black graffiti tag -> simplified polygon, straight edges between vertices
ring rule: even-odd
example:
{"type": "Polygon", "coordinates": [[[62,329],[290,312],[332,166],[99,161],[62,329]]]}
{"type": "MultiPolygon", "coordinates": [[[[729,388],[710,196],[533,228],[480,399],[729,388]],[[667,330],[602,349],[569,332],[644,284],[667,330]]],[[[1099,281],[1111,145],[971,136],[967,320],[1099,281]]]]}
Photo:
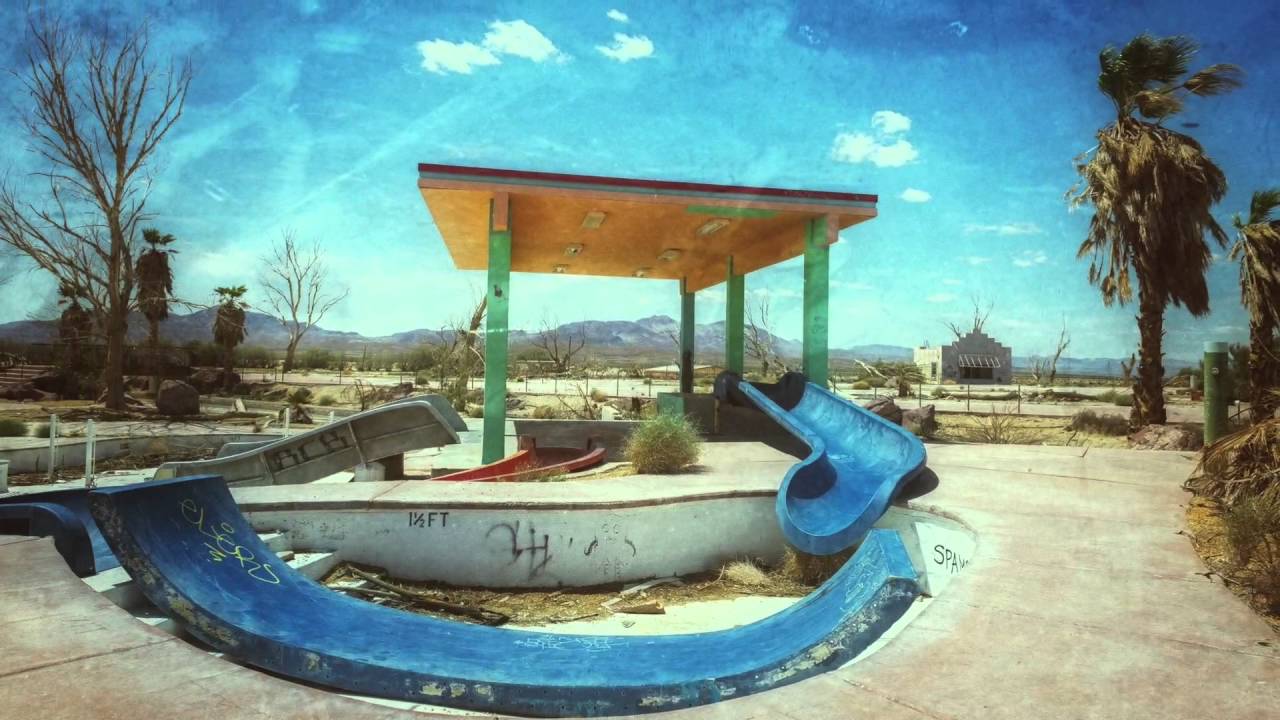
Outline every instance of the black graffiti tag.
{"type": "Polygon", "coordinates": [[[521,538],[521,524],[519,520],[514,523],[503,523],[492,526],[486,534],[486,539],[496,532],[504,532],[509,535],[511,560],[510,565],[518,562],[527,554],[529,565],[529,577],[533,578],[540,574],[554,557],[549,550],[549,534],[541,534],[541,544],[538,544],[539,537],[535,527],[530,523],[527,527],[528,543],[522,546],[520,542],[521,538]]]}

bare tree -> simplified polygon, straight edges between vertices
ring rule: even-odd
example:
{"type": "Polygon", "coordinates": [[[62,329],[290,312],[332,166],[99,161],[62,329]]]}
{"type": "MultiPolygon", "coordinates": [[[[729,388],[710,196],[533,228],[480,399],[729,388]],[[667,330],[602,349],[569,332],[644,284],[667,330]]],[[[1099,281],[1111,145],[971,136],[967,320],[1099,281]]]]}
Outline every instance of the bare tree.
{"type": "Polygon", "coordinates": [[[585,348],[586,338],[585,323],[577,323],[576,332],[573,325],[560,325],[557,320],[548,316],[543,317],[541,330],[532,340],[532,345],[543,351],[554,365],[556,373],[569,371],[574,356],[585,348]]]}
{"type": "Polygon", "coordinates": [[[481,297],[468,315],[456,317],[436,332],[438,339],[436,343],[441,372],[453,376],[453,383],[449,388],[441,388],[456,408],[465,410],[466,392],[471,378],[478,367],[482,368],[485,362],[482,327],[487,309],[487,297],[481,297]]]}
{"type": "Polygon", "coordinates": [[[123,368],[128,316],[134,302],[134,251],[151,184],[147,165],[182,113],[192,72],[189,62],[158,69],[148,58],[148,32],[144,25],[115,39],[105,31],[96,35],[80,35],[63,27],[57,20],[42,18],[29,24],[30,42],[19,77],[28,96],[30,109],[22,119],[33,152],[48,165],[33,184],[47,187],[47,194],[38,202],[23,196],[7,178],[0,186],[0,241],[28,258],[85,301],[105,336],[107,352],[103,380],[107,408],[124,409],[123,368]]]}
{"type": "Polygon", "coordinates": [[[987,321],[994,307],[994,301],[987,301],[984,308],[983,300],[979,294],[970,297],[973,306],[971,326],[968,331],[962,329],[959,323],[951,321],[944,321],[944,325],[954,334],[957,340],[962,339],[966,334],[983,332],[987,321]]]}
{"type": "Polygon", "coordinates": [[[1055,351],[1052,356],[1033,358],[1031,362],[1031,372],[1033,380],[1036,384],[1044,384],[1051,385],[1056,381],[1057,367],[1063,353],[1069,345],[1071,340],[1064,319],[1063,326],[1058,339],[1055,351]]]}
{"type": "Polygon", "coordinates": [[[770,316],[770,297],[766,294],[755,297],[753,302],[746,304],[746,326],[745,331],[746,351],[749,356],[760,362],[762,375],[770,376],[773,370],[784,374],[789,368],[781,358],[777,348],[777,337],[773,334],[770,316]]]}
{"type": "Polygon", "coordinates": [[[301,247],[293,230],[283,230],[279,243],[273,245],[270,253],[262,258],[263,270],[259,280],[272,313],[289,335],[283,371],[292,371],[297,348],[307,332],[321,322],[327,312],[348,296],[349,288],[332,288],[319,242],[305,248],[301,247]]]}

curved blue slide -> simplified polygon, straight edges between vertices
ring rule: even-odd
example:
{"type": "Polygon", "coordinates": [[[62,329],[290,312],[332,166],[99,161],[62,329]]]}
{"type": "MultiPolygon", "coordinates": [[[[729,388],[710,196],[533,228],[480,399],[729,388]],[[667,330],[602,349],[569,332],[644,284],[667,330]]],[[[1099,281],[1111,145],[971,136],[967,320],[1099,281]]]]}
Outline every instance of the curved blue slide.
{"type": "Polygon", "coordinates": [[[88,490],[69,488],[36,493],[11,495],[0,499],[0,534],[53,537],[57,549],[77,576],[84,577],[120,566],[88,510],[88,490]]]}
{"type": "Polygon", "coordinates": [[[738,392],[809,447],[808,457],[787,471],[777,496],[776,512],[784,537],[799,550],[814,555],[830,555],[854,546],[886,511],[899,489],[923,469],[927,458],[923,444],[913,433],[813,383],[805,382],[797,402],[792,391],[770,392],[770,387],[729,380],[738,392]]]}
{"type": "Polygon", "coordinates": [[[763,691],[836,668],[864,650],[907,610],[920,592],[915,572],[897,532],[870,530],[854,556],[828,581],[792,607],[753,624],[716,632],[659,636],[598,636],[557,634],[474,625],[384,608],[336,593],[293,571],[264,546],[242,516],[221,477],[204,476],[98,489],[90,494],[90,508],[117,556],[151,601],[212,647],[280,675],[352,692],[487,712],[540,716],[600,716],[665,711],[763,691]]]}

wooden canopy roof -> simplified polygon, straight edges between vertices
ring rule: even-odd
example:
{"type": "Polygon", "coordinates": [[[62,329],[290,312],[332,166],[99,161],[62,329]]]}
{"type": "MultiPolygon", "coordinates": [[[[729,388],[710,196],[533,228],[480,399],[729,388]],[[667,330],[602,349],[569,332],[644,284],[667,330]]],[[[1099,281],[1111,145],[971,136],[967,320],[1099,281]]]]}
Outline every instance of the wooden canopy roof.
{"type": "Polygon", "coordinates": [[[512,233],[511,271],[686,280],[688,292],[704,289],[725,280],[728,257],[733,256],[735,273],[744,274],[803,254],[809,220],[829,216],[826,241],[834,244],[839,230],[876,217],[876,195],[719,185],[506,170],[420,163],[418,186],[457,268],[471,270],[486,269],[491,200],[499,199],[498,208],[509,208],[509,215],[495,220],[508,222],[512,233]]]}

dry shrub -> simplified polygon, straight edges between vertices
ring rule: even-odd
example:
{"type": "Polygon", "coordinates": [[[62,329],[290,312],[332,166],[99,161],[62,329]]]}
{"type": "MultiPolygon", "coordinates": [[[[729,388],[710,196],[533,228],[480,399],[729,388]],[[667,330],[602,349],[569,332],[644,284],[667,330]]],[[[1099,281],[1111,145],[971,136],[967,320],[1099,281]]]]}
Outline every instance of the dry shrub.
{"type": "Polygon", "coordinates": [[[7,418],[0,418],[0,437],[21,437],[27,435],[27,427],[25,422],[19,420],[7,418]]]}
{"type": "Polygon", "coordinates": [[[1009,412],[1007,408],[1000,410],[993,409],[990,414],[974,416],[976,425],[967,429],[968,440],[973,442],[995,444],[1035,444],[1043,441],[1044,437],[1042,432],[1019,426],[1020,417],[1009,412]]]}
{"type": "Polygon", "coordinates": [[[824,582],[837,572],[855,552],[856,547],[831,555],[812,555],[787,547],[781,570],[784,576],[794,581],[805,585],[816,586],[824,582]]]}
{"type": "Polygon", "coordinates": [[[676,414],[659,413],[655,418],[643,422],[630,434],[624,453],[639,474],[664,474],[677,473],[698,461],[701,448],[701,439],[696,429],[686,417],[676,414]]]}
{"type": "Polygon", "coordinates": [[[1070,431],[1087,432],[1104,435],[1121,436],[1128,434],[1128,421],[1125,417],[1107,414],[1098,414],[1091,410],[1085,410],[1075,414],[1069,426],[1070,431]]]}
{"type": "Polygon", "coordinates": [[[1280,502],[1280,418],[1273,418],[1228,435],[1205,448],[1195,474],[1187,483],[1187,488],[1198,495],[1214,499],[1229,508],[1250,497],[1280,502]]]}
{"type": "Polygon", "coordinates": [[[592,389],[590,393],[591,402],[600,403],[606,402],[609,398],[608,393],[604,390],[598,387],[592,389]]]}
{"type": "Polygon", "coordinates": [[[1272,613],[1280,610],[1280,499],[1274,492],[1266,496],[1250,497],[1241,500],[1225,512],[1223,517],[1227,542],[1231,550],[1237,577],[1244,580],[1255,592],[1255,600],[1272,613]]]}

